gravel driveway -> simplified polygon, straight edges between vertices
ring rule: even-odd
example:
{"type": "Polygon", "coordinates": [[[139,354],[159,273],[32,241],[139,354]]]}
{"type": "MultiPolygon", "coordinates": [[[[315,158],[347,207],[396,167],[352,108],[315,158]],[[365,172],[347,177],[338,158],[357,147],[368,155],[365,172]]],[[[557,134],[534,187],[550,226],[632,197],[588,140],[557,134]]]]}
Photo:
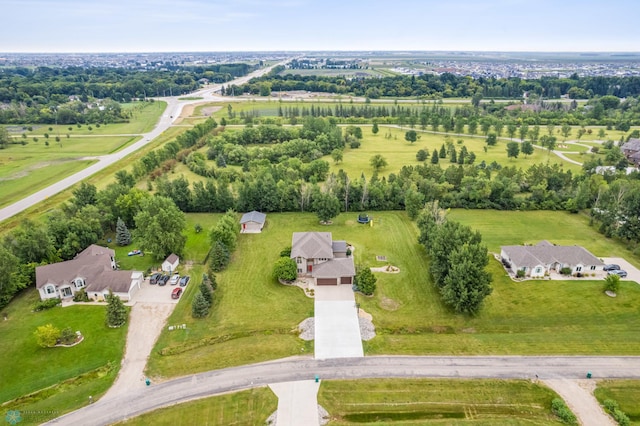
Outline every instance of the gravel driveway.
{"type": "Polygon", "coordinates": [[[564,400],[567,405],[579,420],[580,424],[587,426],[614,426],[618,424],[608,415],[603,410],[593,394],[596,386],[596,381],[590,380],[549,379],[542,382],[556,392],[564,400]]]}
{"type": "Polygon", "coordinates": [[[144,372],[148,358],[153,347],[168,318],[177,304],[178,300],[171,299],[171,291],[175,286],[164,286],[150,285],[148,279],[143,282],[141,289],[134,295],[134,300],[129,319],[129,326],[125,351],[120,372],[114,383],[102,399],[111,399],[134,389],[141,389],[146,387],[144,372]]]}

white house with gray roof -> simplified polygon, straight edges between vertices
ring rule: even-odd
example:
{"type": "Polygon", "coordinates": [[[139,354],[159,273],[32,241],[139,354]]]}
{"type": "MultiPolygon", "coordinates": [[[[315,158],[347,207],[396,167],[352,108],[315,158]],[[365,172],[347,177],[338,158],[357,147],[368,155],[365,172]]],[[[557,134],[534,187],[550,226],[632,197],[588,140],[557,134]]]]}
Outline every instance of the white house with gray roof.
{"type": "Polygon", "coordinates": [[[547,241],[542,241],[537,244],[532,246],[501,246],[501,257],[503,264],[515,272],[523,269],[526,277],[537,278],[543,277],[552,271],[559,272],[564,268],[570,268],[572,275],[593,273],[597,271],[602,271],[604,263],[584,248],[579,246],[561,246],[555,245],[547,241]]]}
{"type": "Polygon", "coordinates": [[[144,277],[142,272],[136,271],[117,270],[114,250],[96,245],[91,245],[70,260],[36,267],[36,286],[42,300],[53,298],[69,299],[84,288],[89,298],[96,300],[103,300],[110,290],[123,300],[129,301],[140,287],[144,277]]]}
{"type": "Polygon", "coordinates": [[[296,261],[298,275],[312,277],[316,285],[328,285],[353,284],[353,279],[355,275],[355,269],[353,258],[347,254],[347,245],[345,241],[333,241],[331,232],[294,232],[292,239],[292,248],[290,257],[296,261]]]}
{"type": "Polygon", "coordinates": [[[241,227],[241,233],[261,233],[266,221],[266,214],[257,211],[254,211],[243,214],[240,221],[241,227]]]}

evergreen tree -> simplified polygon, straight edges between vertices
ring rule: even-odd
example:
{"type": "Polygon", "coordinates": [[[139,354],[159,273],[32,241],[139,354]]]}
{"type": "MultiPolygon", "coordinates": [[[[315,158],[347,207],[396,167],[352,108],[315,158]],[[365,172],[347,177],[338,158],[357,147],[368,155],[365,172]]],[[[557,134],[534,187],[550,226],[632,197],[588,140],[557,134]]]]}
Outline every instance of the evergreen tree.
{"type": "Polygon", "coordinates": [[[372,127],[372,132],[373,134],[377,134],[379,132],[379,128],[377,122],[374,122],[373,126],[372,127]]]}
{"type": "Polygon", "coordinates": [[[131,242],[131,235],[124,221],[118,216],[116,228],[116,241],[117,245],[122,246],[128,246],[131,242]]]}
{"type": "Polygon", "coordinates": [[[439,162],[439,157],[438,152],[435,148],[431,157],[431,163],[434,164],[438,164],[439,162]]]}
{"type": "Polygon", "coordinates": [[[123,303],[118,296],[114,295],[110,289],[109,293],[106,298],[107,300],[107,313],[106,320],[107,326],[114,328],[124,325],[127,319],[127,312],[126,308],[123,303]]]}
{"type": "Polygon", "coordinates": [[[208,276],[206,280],[204,278],[206,274],[204,276],[203,274],[203,279],[199,287],[200,292],[204,298],[207,302],[209,308],[212,304],[213,302],[213,294],[212,289],[210,286],[208,278],[208,276]]]}
{"type": "Polygon", "coordinates": [[[357,289],[359,291],[366,295],[372,295],[376,288],[376,284],[377,278],[374,276],[369,267],[360,266],[357,271],[354,282],[357,289]]]}
{"type": "Polygon", "coordinates": [[[216,241],[214,245],[210,254],[209,264],[212,271],[219,272],[225,269],[228,264],[230,260],[230,254],[228,249],[225,244],[220,241],[216,241]]]}
{"type": "Polygon", "coordinates": [[[450,162],[453,163],[457,163],[457,154],[455,148],[452,148],[451,151],[450,158],[450,162]]]}
{"type": "Polygon", "coordinates": [[[441,158],[446,158],[447,152],[446,148],[444,144],[442,144],[442,145],[439,152],[438,156],[441,158]]]}
{"type": "Polygon", "coordinates": [[[201,318],[206,317],[209,313],[209,306],[206,299],[200,291],[198,291],[195,296],[192,303],[192,316],[195,318],[201,318]]]}

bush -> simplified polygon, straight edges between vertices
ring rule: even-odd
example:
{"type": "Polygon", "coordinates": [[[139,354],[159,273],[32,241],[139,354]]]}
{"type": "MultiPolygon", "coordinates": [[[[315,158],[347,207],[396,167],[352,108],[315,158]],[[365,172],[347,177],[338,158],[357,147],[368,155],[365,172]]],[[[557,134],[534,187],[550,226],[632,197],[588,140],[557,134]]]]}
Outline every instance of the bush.
{"type": "Polygon", "coordinates": [[[275,279],[289,282],[294,281],[297,277],[297,266],[296,261],[292,259],[287,257],[281,257],[275,263],[272,275],[275,279]]]}
{"type": "Polygon", "coordinates": [[[220,241],[217,241],[212,249],[210,256],[209,265],[212,271],[219,272],[225,269],[228,264],[230,260],[230,253],[225,244],[220,241]]]}
{"type": "Polygon", "coordinates": [[[289,258],[291,254],[292,247],[290,246],[286,246],[280,253],[280,257],[285,257],[289,258]]]}
{"type": "Polygon", "coordinates": [[[517,278],[524,278],[525,276],[525,271],[521,269],[519,270],[517,270],[516,275],[517,278]]]}
{"type": "Polygon", "coordinates": [[[52,308],[60,304],[61,302],[60,298],[51,298],[53,299],[48,299],[35,303],[33,307],[33,311],[37,311],[36,312],[52,308]]]}
{"type": "Polygon", "coordinates": [[[376,286],[377,278],[374,276],[369,267],[358,266],[357,270],[354,283],[357,290],[361,292],[366,295],[371,295],[375,292],[376,286]]]}
{"type": "Polygon", "coordinates": [[[627,415],[623,411],[619,409],[619,404],[614,400],[608,399],[603,402],[603,405],[606,411],[613,416],[616,421],[622,426],[627,426],[630,424],[630,420],[627,415]]]}
{"type": "Polygon", "coordinates": [[[51,347],[55,346],[59,339],[61,335],[60,330],[51,324],[47,324],[37,328],[34,333],[37,342],[39,346],[44,347],[51,347]]]}
{"type": "Polygon", "coordinates": [[[560,274],[565,275],[571,275],[572,269],[568,267],[564,267],[560,270],[560,274]]]}
{"type": "Polygon", "coordinates": [[[349,144],[350,148],[355,149],[359,148],[361,144],[362,143],[358,140],[352,140],[349,144]]]}
{"type": "Polygon", "coordinates": [[[615,293],[617,293],[619,289],[620,285],[620,278],[618,275],[612,274],[613,275],[608,275],[605,280],[605,284],[604,289],[605,291],[609,291],[615,293]]]}
{"type": "Polygon", "coordinates": [[[578,425],[576,417],[570,410],[566,405],[562,399],[556,398],[552,400],[552,412],[561,419],[563,423],[574,425],[578,425]]]}
{"type": "Polygon", "coordinates": [[[90,299],[89,298],[84,288],[74,294],[73,301],[76,302],[89,302],[90,299]]]}
{"type": "Polygon", "coordinates": [[[66,327],[68,328],[63,329],[59,338],[60,343],[69,345],[70,344],[74,343],[76,340],[76,334],[70,327],[66,327]]]}

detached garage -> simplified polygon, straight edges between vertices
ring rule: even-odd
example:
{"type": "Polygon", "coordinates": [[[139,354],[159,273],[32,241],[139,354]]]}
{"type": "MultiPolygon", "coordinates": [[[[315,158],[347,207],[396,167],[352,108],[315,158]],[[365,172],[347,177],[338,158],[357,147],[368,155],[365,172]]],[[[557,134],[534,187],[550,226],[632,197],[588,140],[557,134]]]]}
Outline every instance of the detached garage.
{"type": "Polygon", "coordinates": [[[244,213],[240,221],[241,229],[241,233],[261,233],[262,229],[264,226],[266,219],[266,214],[255,211],[244,213]]]}

